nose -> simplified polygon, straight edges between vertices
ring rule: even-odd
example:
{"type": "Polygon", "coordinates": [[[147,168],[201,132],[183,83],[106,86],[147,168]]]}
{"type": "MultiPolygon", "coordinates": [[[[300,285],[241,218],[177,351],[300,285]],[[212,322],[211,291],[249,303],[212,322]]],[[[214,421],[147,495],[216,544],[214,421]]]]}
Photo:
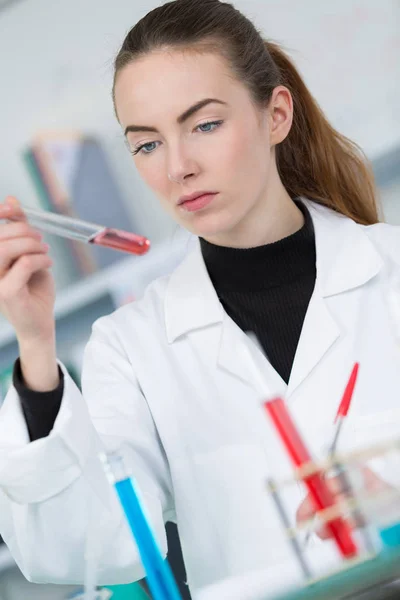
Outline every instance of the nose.
{"type": "Polygon", "coordinates": [[[198,173],[198,166],[195,162],[181,146],[170,151],[168,158],[168,179],[174,182],[181,183],[194,176],[198,173]]]}

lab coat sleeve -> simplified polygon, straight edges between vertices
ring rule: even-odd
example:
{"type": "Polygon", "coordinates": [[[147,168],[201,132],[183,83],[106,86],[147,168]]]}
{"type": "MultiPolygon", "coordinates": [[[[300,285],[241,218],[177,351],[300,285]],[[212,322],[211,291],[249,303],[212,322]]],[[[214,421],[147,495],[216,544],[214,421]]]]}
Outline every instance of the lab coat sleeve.
{"type": "Polygon", "coordinates": [[[166,552],[165,522],[173,513],[170,479],[167,463],[149,408],[118,336],[106,316],[94,323],[91,337],[85,350],[82,374],[82,394],[60,361],[65,380],[63,399],[54,427],[49,436],[30,443],[17,391],[11,386],[0,410],[0,532],[25,577],[33,582],[80,583],[84,580],[85,556],[98,563],[98,584],[127,583],[143,577],[144,572],[114,489],[108,481],[98,453],[118,450],[136,480],[146,512],[164,556],[166,552]]]}

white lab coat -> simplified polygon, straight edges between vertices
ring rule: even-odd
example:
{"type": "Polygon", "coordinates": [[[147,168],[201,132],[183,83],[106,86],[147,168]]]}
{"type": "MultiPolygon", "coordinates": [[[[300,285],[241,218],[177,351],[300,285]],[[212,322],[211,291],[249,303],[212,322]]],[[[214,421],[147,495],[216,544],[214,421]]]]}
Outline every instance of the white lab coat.
{"type": "MultiPolygon", "coordinates": [[[[136,478],[159,543],[166,552],[165,520],[177,520],[190,586],[193,592],[226,578],[264,569],[275,582],[281,566],[286,574],[290,550],[274,506],[265,488],[266,477],[283,478],[291,472],[289,463],[259,400],[282,393],[315,458],[324,457],[332,432],[333,417],[355,359],[360,361],[360,372],[350,413],[341,441],[343,450],[400,433],[400,355],[387,305],[388,268],[396,270],[400,259],[400,229],[383,223],[366,227],[306,200],[313,221],[316,240],[317,276],[288,385],[223,309],[208,276],[197,242],[173,273],[150,284],[143,298],[97,320],[85,352],[81,394],[61,363],[65,379],[64,398],[53,430],[47,438],[30,443],[16,391],[12,386],[0,411],[0,531],[26,578],[36,582],[74,583],[83,581],[85,545],[88,528],[92,531],[86,553],[97,555],[100,583],[124,583],[141,577],[144,573],[114,492],[108,482],[97,457],[100,450],[119,449],[136,478]]],[[[298,483],[282,494],[292,521],[305,492],[298,483]]],[[[293,569],[280,586],[302,578],[293,560],[293,569]]],[[[331,542],[319,542],[318,559],[327,551],[331,542]]]]}

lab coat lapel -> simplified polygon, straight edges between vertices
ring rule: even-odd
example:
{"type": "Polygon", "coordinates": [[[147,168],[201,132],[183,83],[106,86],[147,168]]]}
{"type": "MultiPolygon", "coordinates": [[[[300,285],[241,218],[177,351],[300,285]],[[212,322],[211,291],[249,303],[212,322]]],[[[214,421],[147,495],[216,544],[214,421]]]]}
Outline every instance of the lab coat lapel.
{"type": "Polygon", "coordinates": [[[340,330],[338,325],[330,313],[325,301],[321,294],[317,287],[313,294],[309,304],[295,356],[289,380],[287,392],[288,398],[293,392],[305,379],[318,364],[330,348],[340,336],[340,330]]]}
{"type": "Polygon", "coordinates": [[[315,232],[316,254],[316,284],[306,314],[288,384],[287,396],[289,397],[321,361],[330,349],[345,332],[341,332],[340,328],[329,310],[328,299],[335,295],[345,293],[364,284],[379,272],[383,264],[382,260],[360,226],[349,219],[314,203],[303,199],[304,203],[310,212],[315,232]]]}
{"type": "Polygon", "coordinates": [[[222,369],[230,375],[248,385],[254,390],[255,385],[250,362],[255,359],[261,370],[265,372],[272,369],[272,381],[276,376],[278,387],[268,378],[271,393],[276,393],[278,388],[286,387],[283,381],[260,352],[255,348],[253,343],[224,310],[210,279],[201,252],[198,240],[192,244],[191,251],[170,277],[165,300],[165,319],[168,343],[172,343],[180,337],[190,333],[205,353],[212,353],[216,358],[216,368],[222,369]],[[210,328],[206,334],[204,328],[210,328]]]}
{"type": "Polygon", "coordinates": [[[165,324],[168,343],[172,343],[185,334],[223,321],[223,309],[208,274],[201,252],[199,240],[193,237],[190,251],[178,267],[174,270],[170,276],[165,296],[164,307],[165,324]]]}
{"type": "Polygon", "coordinates": [[[271,395],[277,393],[286,387],[286,385],[270,364],[254,345],[253,343],[228,315],[225,315],[221,335],[221,340],[217,360],[219,367],[223,369],[233,376],[238,378],[253,389],[258,388],[260,392],[271,395]],[[262,380],[262,385],[258,384],[254,376],[254,371],[255,367],[258,371],[259,375],[262,380]],[[271,369],[276,376],[277,382],[270,374],[271,369]]]}

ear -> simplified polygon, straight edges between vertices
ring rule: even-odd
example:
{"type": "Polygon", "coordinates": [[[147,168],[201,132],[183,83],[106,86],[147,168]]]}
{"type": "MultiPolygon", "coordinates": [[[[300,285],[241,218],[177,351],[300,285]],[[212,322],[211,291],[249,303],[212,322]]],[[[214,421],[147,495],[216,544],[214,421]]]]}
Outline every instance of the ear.
{"type": "Polygon", "coordinates": [[[290,91],[285,86],[277,86],[273,91],[268,107],[270,119],[270,146],[272,147],[283,141],[289,133],[293,119],[293,100],[290,91]]]}

